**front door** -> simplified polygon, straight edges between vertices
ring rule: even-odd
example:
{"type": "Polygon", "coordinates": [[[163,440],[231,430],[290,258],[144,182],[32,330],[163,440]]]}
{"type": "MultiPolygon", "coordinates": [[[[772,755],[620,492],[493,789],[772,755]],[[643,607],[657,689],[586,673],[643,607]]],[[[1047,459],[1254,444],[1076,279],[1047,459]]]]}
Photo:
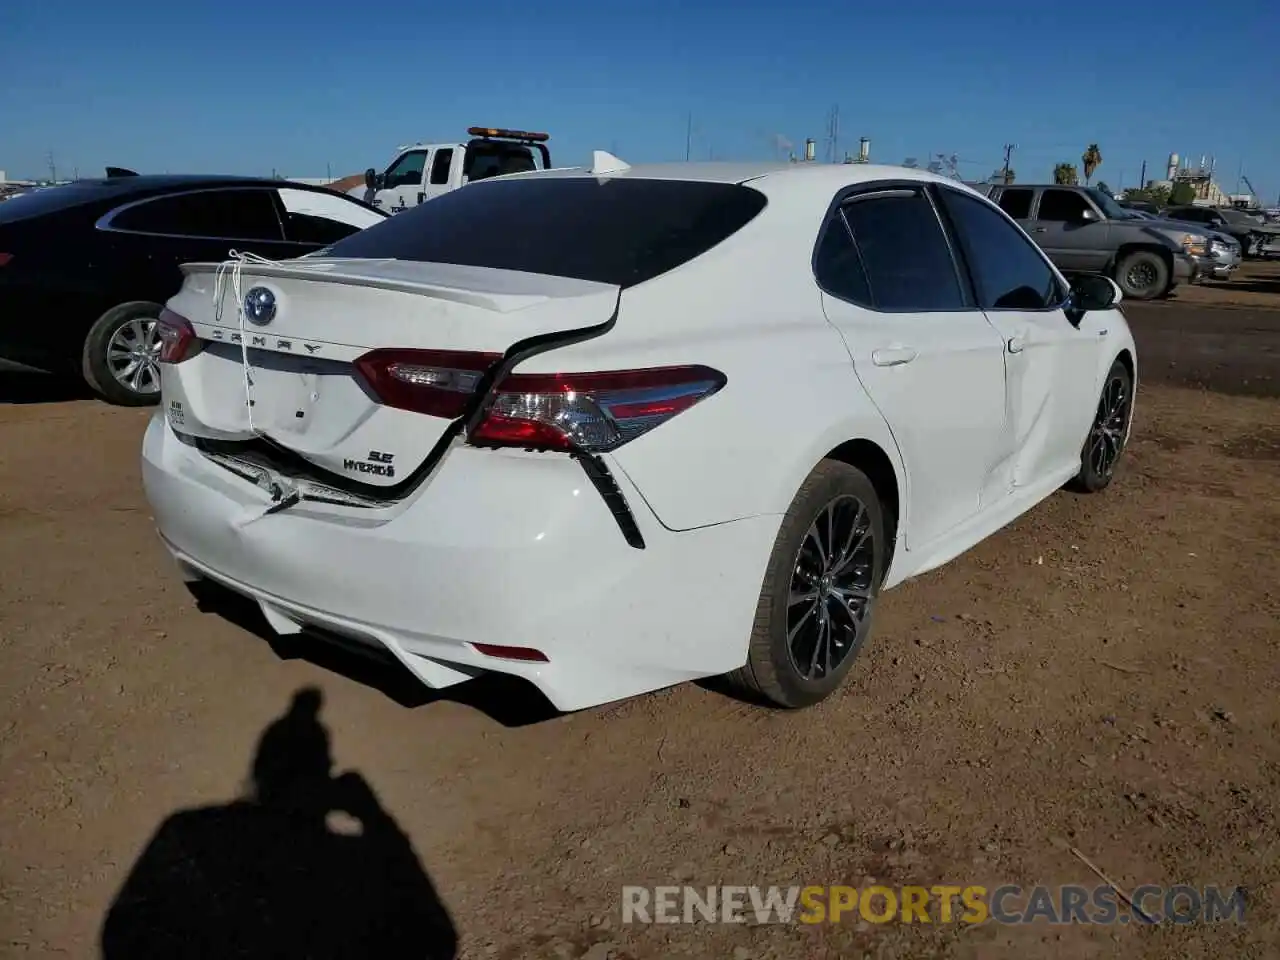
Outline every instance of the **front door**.
{"type": "Polygon", "coordinates": [[[1079,327],[1072,326],[1061,306],[1067,292],[1065,284],[1034,243],[994,206],[959,190],[943,188],[943,200],[972,272],[979,304],[1002,338],[1007,382],[1008,449],[1000,471],[1000,481],[1009,490],[1030,486],[1074,467],[1096,405],[1095,379],[1106,328],[1099,316],[1086,314],[1079,327]]]}
{"type": "Polygon", "coordinates": [[[1066,271],[1102,272],[1114,255],[1108,240],[1110,226],[1082,192],[1069,189],[1048,187],[1041,190],[1032,228],[1032,236],[1059,268],[1066,271]]]}
{"type": "Polygon", "coordinates": [[[827,222],[814,264],[827,318],[840,331],[852,357],[855,374],[889,426],[908,474],[911,510],[904,517],[905,548],[918,550],[982,510],[991,476],[1005,447],[1005,381],[1002,338],[967,295],[932,201],[921,183],[870,189],[851,195],[827,222]]]}
{"type": "Polygon", "coordinates": [[[381,187],[375,192],[372,204],[389,213],[395,213],[417,205],[419,201],[419,195],[423,190],[424,173],[428,166],[432,150],[425,148],[407,151],[396,158],[383,175],[381,187]]]}

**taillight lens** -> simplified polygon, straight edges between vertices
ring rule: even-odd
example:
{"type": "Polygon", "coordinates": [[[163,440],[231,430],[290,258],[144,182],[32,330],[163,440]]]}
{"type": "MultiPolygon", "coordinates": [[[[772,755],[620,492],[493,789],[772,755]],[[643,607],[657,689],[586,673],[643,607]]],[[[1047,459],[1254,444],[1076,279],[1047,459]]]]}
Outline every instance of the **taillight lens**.
{"type": "Polygon", "coordinates": [[[199,342],[189,321],[184,317],[164,307],[158,319],[157,335],[161,345],[159,360],[163,363],[177,364],[199,352],[196,348],[199,342]]]}
{"type": "MultiPolygon", "coordinates": [[[[471,444],[591,452],[608,452],[645,433],[718,391],[727,381],[722,373],[706,366],[692,365],[605,372],[509,375],[496,385],[491,406],[469,437],[471,444]]],[[[406,349],[378,349],[355,360],[356,368],[372,396],[382,404],[409,411],[452,419],[463,416],[484,374],[501,359],[501,354],[406,349]]]]}
{"type": "Polygon", "coordinates": [[[432,351],[405,349],[378,349],[364,355],[355,361],[355,367],[376,398],[384,405],[419,413],[452,419],[462,415],[484,372],[501,358],[499,354],[452,351],[432,351]]]}
{"type": "Polygon", "coordinates": [[[473,444],[600,452],[611,451],[658,426],[721,389],[727,380],[720,372],[704,366],[683,366],[620,371],[567,374],[514,374],[499,383],[487,415],[469,437],[473,444]]]}
{"type": "Polygon", "coordinates": [[[6,252],[0,252],[0,267],[3,267],[9,264],[13,258],[13,254],[6,252]]]}

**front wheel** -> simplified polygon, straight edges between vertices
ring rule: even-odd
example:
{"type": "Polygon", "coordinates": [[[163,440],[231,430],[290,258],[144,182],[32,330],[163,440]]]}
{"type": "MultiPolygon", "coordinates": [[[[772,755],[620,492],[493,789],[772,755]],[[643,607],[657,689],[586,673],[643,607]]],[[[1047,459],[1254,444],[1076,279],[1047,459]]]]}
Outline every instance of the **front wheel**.
{"type": "Polygon", "coordinates": [[[841,461],[823,460],[799,489],[783,520],[766,570],[745,665],[729,676],[730,682],[744,692],[787,709],[818,704],[838,688],[868,636],[887,551],[884,516],[875,488],[863,472],[841,461]]]}
{"type": "Polygon", "coordinates": [[[1122,362],[1116,360],[1110,369],[1102,389],[1092,426],[1082,448],[1080,470],[1070,483],[1071,487],[1080,492],[1092,493],[1101,491],[1109,485],[1114,475],[1115,468],[1126,442],[1132,413],[1133,383],[1131,374],[1122,362]]]}
{"type": "Polygon", "coordinates": [[[125,303],[109,310],[96,321],[85,340],[82,358],[82,373],[89,386],[104,399],[113,404],[127,406],[143,406],[158,403],[160,392],[160,343],[158,335],[158,320],[162,307],[154,303],[137,301],[125,303]]]}
{"type": "Polygon", "coordinates": [[[1170,288],[1170,268],[1158,253],[1146,250],[1138,250],[1123,256],[1118,262],[1115,269],[1114,280],[1120,287],[1125,298],[1137,300],[1150,300],[1162,295],[1170,288]]]}

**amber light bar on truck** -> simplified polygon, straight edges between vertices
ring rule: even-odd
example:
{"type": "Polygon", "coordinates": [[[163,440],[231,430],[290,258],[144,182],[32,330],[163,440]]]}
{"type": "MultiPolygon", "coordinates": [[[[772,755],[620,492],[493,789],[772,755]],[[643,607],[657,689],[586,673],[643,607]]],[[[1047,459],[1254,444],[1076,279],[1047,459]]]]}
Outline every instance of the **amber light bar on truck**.
{"type": "Polygon", "coordinates": [[[533,132],[498,128],[471,127],[467,129],[468,136],[477,137],[510,139],[530,142],[545,142],[549,140],[549,133],[533,132]]]}

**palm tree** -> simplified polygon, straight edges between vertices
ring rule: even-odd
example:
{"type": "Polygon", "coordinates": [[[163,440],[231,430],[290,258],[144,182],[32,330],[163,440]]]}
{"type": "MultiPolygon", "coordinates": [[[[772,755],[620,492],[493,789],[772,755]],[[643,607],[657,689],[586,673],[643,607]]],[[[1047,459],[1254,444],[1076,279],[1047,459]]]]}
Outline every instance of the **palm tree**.
{"type": "Polygon", "coordinates": [[[1074,185],[1078,184],[1078,174],[1075,166],[1068,163],[1062,162],[1055,165],[1053,173],[1054,183],[1062,185],[1074,185]]]}
{"type": "Polygon", "coordinates": [[[1086,180],[1086,184],[1088,184],[1095,170],[1103,161],[1103,157],[1097,144],[1093,143],[1088,146],[1081,158],[1086,180]]]}

